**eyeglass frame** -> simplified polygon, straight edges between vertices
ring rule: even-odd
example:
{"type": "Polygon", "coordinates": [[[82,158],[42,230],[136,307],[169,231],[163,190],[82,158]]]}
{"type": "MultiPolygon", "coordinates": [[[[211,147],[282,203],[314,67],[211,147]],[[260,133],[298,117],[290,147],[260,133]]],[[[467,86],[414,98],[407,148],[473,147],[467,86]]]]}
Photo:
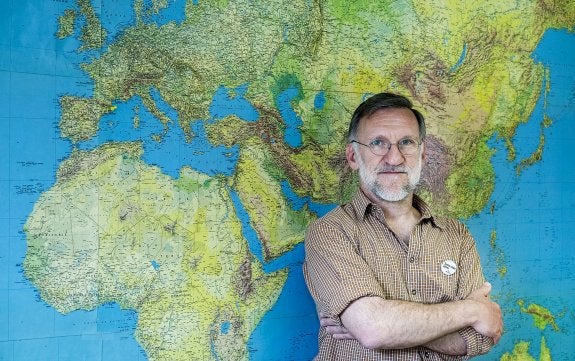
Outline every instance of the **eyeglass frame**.
{"type": "Polygon", "coordinates": [[[358,141],[354,139],[354,140],[349,141],[349,144],[354,143],[360,144],[370,149],[373,154],[377,156],[384,156],[388,154],[392,146],[395,145],[400,153],[404,156],[411,156],[416,154],[424,140],[422,139],[418,141],[414,138],[409,137],[405,137],[394,143],[390,143],[387,139],[377,138],[371,140],[369,144],[365,144],[358,141]],[[416,150],[412,153],[407,154],[402,151],[400,147],[400,143],[405,140],[409,140],[414,142],[417,146],[416,150]],[[388,143],[387,150],[383,154],[379,154],[374,151],[372,147],[374,147],[373,142],[377,140],[382,141],[388,143]]]}

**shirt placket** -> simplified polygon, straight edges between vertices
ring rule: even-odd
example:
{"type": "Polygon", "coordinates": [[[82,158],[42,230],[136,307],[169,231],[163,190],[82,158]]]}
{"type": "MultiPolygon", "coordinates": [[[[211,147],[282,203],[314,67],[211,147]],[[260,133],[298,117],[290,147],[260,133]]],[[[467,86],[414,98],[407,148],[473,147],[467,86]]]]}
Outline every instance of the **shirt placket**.
{"type": "Polygon", "coordinates": [[[422,279],[420,276],[421,272],[421,248],[420,225],[416,225],[410,236],[404,268],[406,272],[405,276],[409,294],[412,302],[424,302],[424,297],[422,279]]]}

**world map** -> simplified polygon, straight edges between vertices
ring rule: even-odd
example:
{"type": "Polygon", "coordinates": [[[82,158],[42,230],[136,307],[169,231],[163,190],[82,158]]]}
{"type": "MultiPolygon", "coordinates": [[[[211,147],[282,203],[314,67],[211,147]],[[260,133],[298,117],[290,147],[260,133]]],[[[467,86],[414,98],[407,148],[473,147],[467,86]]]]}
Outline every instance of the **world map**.
{"type": "Polygon", "coordinates": [[[571,234],[575,221],[575,171],[570,165],[575,153],[575,1],[408,1],[274,0],[270,1],[138,0],[43,0],[0,3],[0,107],[3,127],[0,145],[0,360],[311,360],[317,352],[318,316],[302,277],[304,233],[309,223],[351,197],[358,181],[344,164],[345,136],[352,111],[368,95],[388,90],[409,96],[427,118],[426,161],[419,192],[438,212],[464,220],[477,242],[486,277],[494,286],[493,298],[502,306],[506,331],[499,345],[477,360],[571,360],[575,351],[575,253],[571,234]]]}

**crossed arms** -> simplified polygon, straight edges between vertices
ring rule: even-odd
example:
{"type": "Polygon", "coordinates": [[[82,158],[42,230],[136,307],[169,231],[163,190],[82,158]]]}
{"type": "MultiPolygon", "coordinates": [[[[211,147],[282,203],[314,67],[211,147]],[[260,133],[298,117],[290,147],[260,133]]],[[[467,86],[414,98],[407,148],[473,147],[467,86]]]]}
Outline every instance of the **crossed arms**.
{"type": "MultiPolygon", "coordinates": [[[[363,346],[370,349],[404,349],[421,346],[445,355],[465,355],[470,356],[486,353],[501,337],[503,325],[500,307],[490,300],[491,284],[484,283],[475,243],[464,225],[450,224],[452,234],[448,243],[441,232],[434,229],[426,233],[428,244],[442,248],[440,259],[457,259],[459,264],[458,272],[452,280],[459,280],[455,289],[440,289],[429,302],[420,297],[418,301],[395,297],[382,288],[381,280],[375,278],[388,275],[397,283],[406,282],[395,269],[384,265],[391,263],[384,258],[394,250],[388,249],[371,251],[368,247],[392,247],[387,243],[381,243],[377,240],[369,240],[358,245],[358,234],[366,235],[377,234],[373,230],[346,232],[354,227],[339,220],[326,219],[314,224],[310,229],[306,238],[306,260],[304,270],[307,285],[320,311],[320,325],[335,339],[355,339],[363,346]]],[[[434,285],[437,279],[429,278],[428,287],[434,285]]],[[[425,256],[433,251],[427,249],[419,253],[425,256]]]]}
{"type": "Polygon", "coordinates": [[[436,304],[424,304],[404,301],[386,300],[379,297],[364,297],[352,302],[341,315],[342,326],[326,315],[320,313],[320,323],[335,339],[356,339],[365,347],[372,349],[399,349],[420,346],[424,346],[437,352],[449,355],[463,355],[467,353],[467,346],[465,341],[458,331],[471,327],[482,335],[492,339],[493,343],[497,343],[501,336],[503,327],[501,313],[499,306],[488,298],[492,287],[489,283],[485,283],[482,287],[471,293],[465,300],[436,304]]]}

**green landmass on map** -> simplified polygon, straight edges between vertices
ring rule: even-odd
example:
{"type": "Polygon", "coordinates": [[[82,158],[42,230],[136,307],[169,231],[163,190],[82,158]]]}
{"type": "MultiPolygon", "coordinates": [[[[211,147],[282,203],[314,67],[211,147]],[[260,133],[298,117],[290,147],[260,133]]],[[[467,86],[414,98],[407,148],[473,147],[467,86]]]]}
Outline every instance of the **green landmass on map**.
{"type": "MultiPolygon", "coordinates": [[[[516,343],[512,352],[510,353],[508,352],[504,353],[500,359],[500,361],[537,361],[529,352],[530,343],[526,341],[521,341],[516,343]]],[[[542,337],[540,347],[540,355],[538,361],[552,361],[550,349],[547,347],[546,342],[544,337],[542,337]]]]}
{"type": "Polygon", "coordinates": [[[525,301],[521,299],[516,302],[520,307],[521,312],[531,315],[535,324],[535,326],[541,330],[544,330],[548,325],[556,332],[561,331],[556,322],[556,316],[553,315],[550,310],[540,305],[534,304],[530,304],[525,308],[525,301]]]}
{"type": "Polygon", "coordinates": [[[106,302],[117,302],[122,308],[136,310],[138,314],[136,337],[152,360],[189,360],[191,354],[197,359],[209,359],[215,354],[230,360],[246,359],[248,338],[259,321],[275,302],[287,277],[287,271],[264,274],[261,264],[248,250],[224,180],[214,179],[187,168],[183,169],[178,179],[174,180],[141,161],[142,149],[139,143],[110,143],[90,152],[76,151],[60,167],[56,184],[41,196],[24,227],[28,240],[28,250],[24,263],[26,275],[38,288],[43,299],[64,314],[79,309],[91,310],[106,302]],[[229,325],[226,333],[219,332],[224,324],[229,325]]]}
{"type": "MultiPolygon", "coordinates": [[[[150,360],[189,360],[192,354],[199,359],[248,360],[247,340],[260,319],[273,306],[286,280],[287,270],[265,273],[259,260],[249,250],[228,192],[236,191],[262,244],[264,262],[275,259],[303,241],[306,225],[316,217],[307,207],[293,211],[280,188],[286,181],[296,194],[318,203],[333,204],[348,200],[357,183],[342,160],[349,115],[366,94],[392,90],[409,96],[428,119],[427,160],[421,193],[436,205],[438,212],[462,218],[477,214],[485,207],[494,188],[493,151],[486,142],[495,136],[506,143],[509,160],[515,157],[513,138],[517,126],[527,120],[541,94],[546,94],[546,68],[529,57],[547,28],[572,28],[575,21],[575,3],[568,0],[551,2],[343,1],[274,0],[270,1],[201,1],[185,5],[185,20],[161,25],[145,22],[146,17],[167,6],[167,1],[134,1],[135,21],[110,40],[89,0],[77,0],[78,12],[63,8],[56,37],[78,36],[79,51],[100,50],[102,56],[90,57],[80,66],[94,82],[93,94],[83,97],[64,93],[60,100],[60,132],[75,145],[97,136],[101,117],[115,115],[113,105],[137,97],[163,127],[153,138],[160,143],[175,126],[181,128],[188,142],[194,137],[190,122],[203,119],[212,144],[238,145],[240,155],[234,175],[210,177],[185,166],[176,180],[143,161],[140,143],[107,143],[91,151],[76,150],[59,165],[57,183],[42,195],[24,226],[29,246],[23,268],[46,302],[64,313],[114,302],[139,313],[136,336],[150,360]],[[246,99],[259,111],[260,119],[249,124],[234,115],[210,123],[209,107],[215,92],[222,85],[229,89],[247,84],[246,99]],[[284,142],[286,126],[277,107],[277,95],[290,86],[300,91],[290,105],[302,120],[302,147],[292,147],[284,142]],[[152,95],[156,91],[178,114],[177,120],[164,113],[152,95]],[[314,100],[320,90],[325,96],[325,105],[317,110],[314,100]]],[[[531,157],[522,163],[522,168],[542,159],[544,137],[531,157]]],[[[514,354],[526,354],[527,349],[518,343],[514,354]]],[[[120,119],[138,127],[138,115],[133,119],[120,119]]]]}
{"type": "Polygon", "coordinates": [[[491,247],[491,251],[496,264],[498,273],[501,278],[505,277],[508,271],[506,261],[505,253],[497,243],[497,234],[496,230],[491,230],[490,236],[489,243],[491,247]]]}
{"type": "MultiPolygon", "coordinates": [[[[556,316],[553,315],[550,310],[540,305],[534,304],[525,305],[525,301],[521,299],[517,301],[521,312],[531,315],[535,325],[539,330],[544,331],[549,325],[554,332],[561,332],[556,322],[556,316]]],[[[500,361],[537,361],[529,352],[530,342],[524,341],[520,341],[515,343],[514,349],[511,353],[507,352],[501,356],[500,361]]],[[[550,347],[548,347],[544,335],[541,338],[539,361],[550,361],[552,360],[550,347]]]]}
{"type": "Polygon", "coordinates": [[[65,38],[73,35],[75,28],[76,12],[68,8],[58,19],[58,25],[59,23],[58,30],[56,35],[60,40],[65,38]]]}

